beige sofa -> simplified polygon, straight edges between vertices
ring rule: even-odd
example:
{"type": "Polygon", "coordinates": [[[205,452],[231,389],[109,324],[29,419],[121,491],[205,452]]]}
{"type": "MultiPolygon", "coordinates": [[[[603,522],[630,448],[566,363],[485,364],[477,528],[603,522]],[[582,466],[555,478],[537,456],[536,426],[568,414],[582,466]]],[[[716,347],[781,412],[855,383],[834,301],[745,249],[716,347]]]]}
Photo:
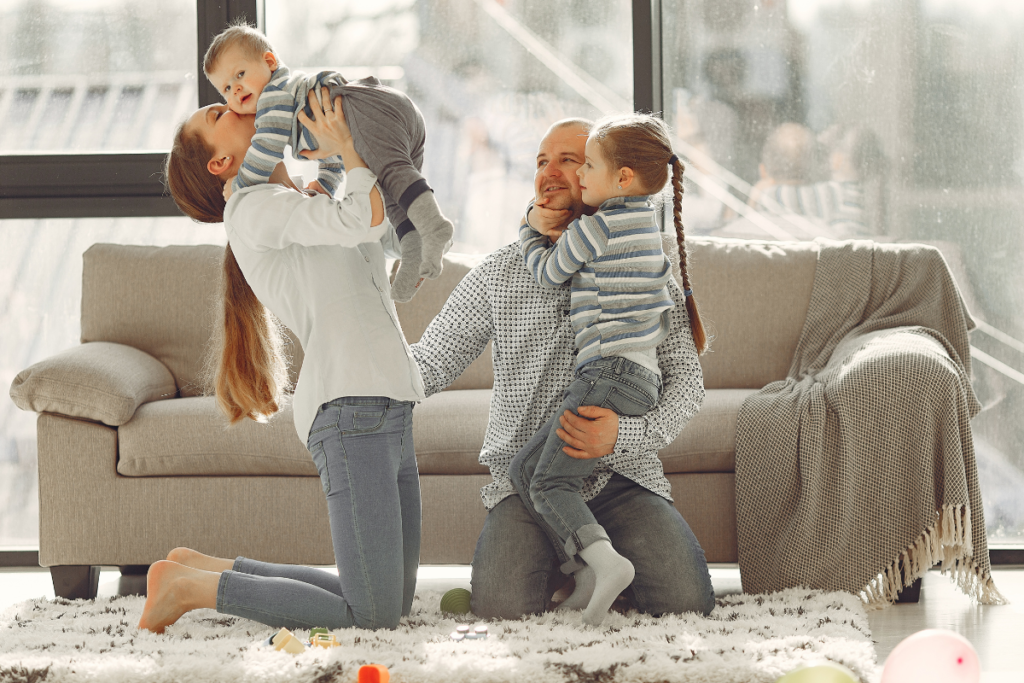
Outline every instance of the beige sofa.
{"type": "MultiPolygon", "coordinates": [[[[15,379],[10,395],[21,408],[38,411],[40,564],[50,568],[58,596],[95,596],[98,565],[147,566],[181,544],[220,556],[246,555],[268,561],[321,565],[335,563],[325,505],[315,467],[293,428],[290,408],[266,424],[247,423],[228,430],[206,390],[212,333],[216,329],[222,248],[214,246],[158,248],[96,244],[84,254],[81,345],[26,369],[15,379]]],[[[816,244],[697,238],[689,240],[690,271],[704,320],[715,341],[702,359],[707,395],[701,410],[661,456],[676,505],[692,527],[710,562],[736,562],[734,455],[736,415],[745,397],[786,373],[804,321],[813,284],[817,252],[816,244]]],[[[414,411],[414,437],[421,475],[423,507],[422,564],[469,564],[486,512],[478,495],[490,474],[477,460],[487,421],[492,380],[489,348],[451,388],[422,402],[414,411]]],[[[450,254],[440,279],[426,282],[414,301],[397,307],[409,342],[417,340],[461,277],[485,257],[450,254]]],[[[293,343],[295,366],[301,364],[301,350],[293,343]]]]}

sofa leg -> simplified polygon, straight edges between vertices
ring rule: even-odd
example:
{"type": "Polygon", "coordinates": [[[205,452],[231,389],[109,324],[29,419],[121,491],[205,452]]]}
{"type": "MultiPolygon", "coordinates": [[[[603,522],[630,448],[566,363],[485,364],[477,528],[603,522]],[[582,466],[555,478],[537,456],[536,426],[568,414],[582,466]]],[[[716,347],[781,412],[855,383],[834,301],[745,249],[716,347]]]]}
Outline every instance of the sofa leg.
{"type": "Polygon", "coordinates": [[[918,578],[915,582],[901,590],[898,595],[896,601],[897,604],[904,603],[918,603],[920,599],[920,595],[922,584],[922,578],[918,578]]]}
{"type": "Polygon", "coordinates": [[[147,576],[150,565],[123,565],[119,567],[121,575],[118,582],[118,596],[137,595],[145,597],[147,594],[147,576]]]}
{"type": "Polygon", "coordinates": [[[97,596],[100,566],[80,565],[69,565],[67,566],[53,566],[49,567],[56,596],[68,599],[93,599],[97,596]]]}

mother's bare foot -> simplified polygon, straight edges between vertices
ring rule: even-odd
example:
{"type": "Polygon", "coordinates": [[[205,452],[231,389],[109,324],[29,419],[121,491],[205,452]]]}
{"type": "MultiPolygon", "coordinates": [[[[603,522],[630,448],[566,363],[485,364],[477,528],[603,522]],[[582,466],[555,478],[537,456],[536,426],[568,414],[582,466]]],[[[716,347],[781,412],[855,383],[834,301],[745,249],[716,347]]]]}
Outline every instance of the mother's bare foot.
{"type": "Polygon", "coordinates": [[[138,625],[139,629],[147,629],[156,633],[163,633],[164,629],[175,622],[186,612],[192,609],[189,586],[191,575],[201,571],[173,562],[164,560],[151,564],[147,577],[147,597],[142,616],[138,625]]]}
{"type": "Polygon", "coordinates": [[[233,569],[234,561],[206,555],[186,547],[179,547],[170,551],[167,556],[166,560],[197,569],[219,572],[233,569]]]}

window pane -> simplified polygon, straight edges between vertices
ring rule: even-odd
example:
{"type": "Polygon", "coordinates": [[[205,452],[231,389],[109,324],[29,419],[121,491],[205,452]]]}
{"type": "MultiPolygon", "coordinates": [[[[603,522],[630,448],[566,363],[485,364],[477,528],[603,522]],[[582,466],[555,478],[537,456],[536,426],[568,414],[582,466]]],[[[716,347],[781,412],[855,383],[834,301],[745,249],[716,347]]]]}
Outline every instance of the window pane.
{"type": "MultiPolygon", "coordinates": [[[[305,6],[282,0],[266,0],[266,32],[284,64],[307,73],[331,68],[352,79],[371,74],[409,94],[423,112],[428,132],[423,172],[443,209],[456,225],[455,250],[466,252],[488,252],[517,238],[518,223],[532,190],[537,143],[550,123],[567,116],[595,117],[608,110],[632,110],[632,51],[630,3],[559,2],[522,0],[499,3],[481,0],[435,0],[427,3],[404,0],[349,0],[305,6]]],[[[306,167],[302,171],[308,180],[316,175],[306,167]]]]}
{"type": "Polygon", "coordinates": [[[0,4],[0,153],[167,149],[174,126],[196,106],[196,0],[7,0],[0,4]]]}
{"type": "MultiPolygon", "coordinates": [[[[182,217],[174,218],[11,220],[0,221],[0,253],[4,254],[4,266],[0,271],[0,325],[4,332],[0,337],[0,386],[9,387],[18,373],[32,364],[79,344],[82,271],[82,253],[96,242],[147,245],[189,244],[226,244],[225,234],[221,226],[200,225],[182,217]]],[[[0,547],[38,546],[38,482],[36,452],[36,414],[19,410],[11,400],[0,402],[0,547]]]]}
{"type": "Polygon", "coordinates": [[[1024,5],[1016,0],[758,0],[663,0],[665,115],[678,134],[678,146],[690,159],[683,219],[693,233],[765,239],[794,239],[868,237],[881,241],[932,243],[942,251],[980,328],[972,333],[973,383],[984,410],[972,421],[989,533],[993,543],[1024,543],[1024,405],[1024,153],[1024,62],[1019,58],[1024,31],[1024,5]],[[757,211],[748,206],[753,185],[764,177],[775,181],[768,200],[754,201],[757,211]],[[807,139],[807,154],[780,157],[778,142],[807,139]],[[804,125],[772,137],[788,121],[804,125]]]}

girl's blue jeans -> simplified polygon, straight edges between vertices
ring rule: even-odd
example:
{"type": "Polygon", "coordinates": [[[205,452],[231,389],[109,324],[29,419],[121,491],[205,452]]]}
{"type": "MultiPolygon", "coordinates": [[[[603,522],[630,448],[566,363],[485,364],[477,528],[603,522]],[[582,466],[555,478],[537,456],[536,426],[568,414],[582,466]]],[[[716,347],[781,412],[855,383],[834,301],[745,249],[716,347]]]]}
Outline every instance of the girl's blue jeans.
{"type": "MultiPolygon", "coordinates": [[[[421,505],[418,471],[412,440],[412,402],[376,397],[343,397],[322,405],[313,423],[307,444],[318,469],[328,508],[338,576],[311,567],[265,563],[239,556],[232,569],[222,573],[217,592],[217,611],[250,619],[275,627],[298,628],[396,628],[401,617],[409,614],[415,589],[420,549],[421,505]]],[[[296,520],[298,529],[304,520],[296,520]]]]}
{"type": "Polygon", "coordinates": [[[557,434],[560,416],[568,409],[577,414],[579,407],[587,405],[608,408],[620,415],[635,416],[643,415],[657,404],[661,386],[659,375],[623,357],[599,358],[583,365],[565,391],[562,404],[551,418],[513,459],[510,466],[510,477],[513,485],[527,506],[536,510],[543,522],[539,525],[554,532],[556,547],[564,548],[564,571],[569,572],[581,566],[575,555],[596,540],[611,540],[580,495],[584,479],[592,473],[598,459],[575,459],[561,450],[567,445],[557,434]]]}

